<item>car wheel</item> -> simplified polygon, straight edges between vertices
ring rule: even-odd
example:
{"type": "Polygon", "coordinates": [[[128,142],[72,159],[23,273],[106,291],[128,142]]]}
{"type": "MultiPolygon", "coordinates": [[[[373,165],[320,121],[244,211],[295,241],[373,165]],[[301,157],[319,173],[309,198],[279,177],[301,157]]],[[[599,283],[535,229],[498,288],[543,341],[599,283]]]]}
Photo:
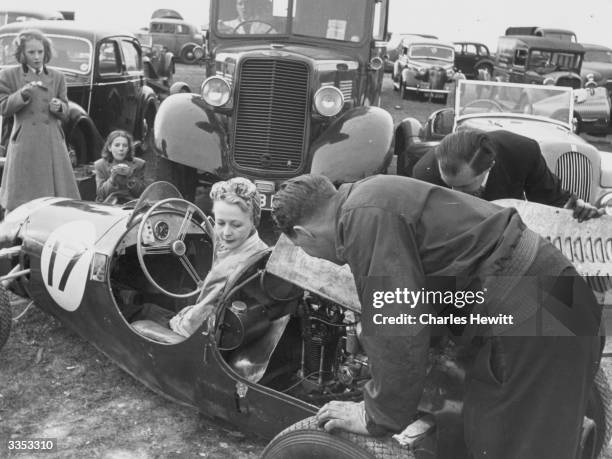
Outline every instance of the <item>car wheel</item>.
{"type": "Polygon", "coordinates": [[[12,318],[12,310],[10,302],[10,298],[8,290],[1,286],[0,287],[0,349],[4,346],[9,337],[10,333],[12,318]]]}
{"type": "MultiPolygon", "coordinates": [[[[593,457],[600,458],[604,458],[605,449],[605,445],[608,445],[612,436],[612,391],[605,373],[602,368],[599,368],[596,374],[587,405],[586,416],[594,421],[596,425],[595,448],[594,447],[595,454],[593,457]]],[[[590,457],[587,450],[585,452],[584,458],[590,457]]]]}
{"type": "Polygon", "coordinates": [[[180,58],[183,63],[188,64],[192,64],[197,60],[195,56],[193,51],[195,47],[195,45],[187,45],[183,47],[183,48],[180,52],[180,58]]]}
{"type": "Polygon", "coordinates": [[[194,203],[196,190],[198,181],[197,176],[197,170],[193,168],[171,161],[167,158],[158,156],[156,169],[155,180],[158,181],[166,181],[176,186],[186,200],[194,203]]]}
{"type": "Polygon", "coordinates": [[[374,437],[343,432],[331,434],[318,427],[316,417],[312,416],[294,424],[277,435],[267,446],[262,454],[261,459],[279,459],[283,458],[302,459],[369,459],[414,458],[413,453],[400,445],[389,436],[383,437],[374,437]]]}
{"type": "Polygon", "coordinates": [[[82,130],[78,126],[72,130],[71,136],[68,142],[68,150],[72,161],[74,166],[85,164],[89,162],[88,158],[87,143],[85,136],[82,130]]]}

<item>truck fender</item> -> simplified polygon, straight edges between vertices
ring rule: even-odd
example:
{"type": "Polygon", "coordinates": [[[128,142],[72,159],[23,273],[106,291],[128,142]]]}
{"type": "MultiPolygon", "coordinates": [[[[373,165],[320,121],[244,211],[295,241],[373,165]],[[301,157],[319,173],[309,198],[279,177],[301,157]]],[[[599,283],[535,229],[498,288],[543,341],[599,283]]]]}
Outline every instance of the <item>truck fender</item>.
{"type": "Polygon", "coordinates": [[[154,135],[156,147],[159,155],[171,161],[217,175],[218,171],[223,165],[223,155],[228,151],[226,131],[218,121],[213,112],[206,104],[200,95],[191,93],[179,93],[167,97],[160,105],[154,124],[154,135]]]}
{"type": "Polygon", "coordinates": [[[354,108],[332,123],[312,145],[310,151],[312,159],[311,173],[325,175],[336,184],[356,181],[371,175],[385,172],[390,162],[393,151],[393,121],[391,115],[384,109],[372,106],[354,108]]]}

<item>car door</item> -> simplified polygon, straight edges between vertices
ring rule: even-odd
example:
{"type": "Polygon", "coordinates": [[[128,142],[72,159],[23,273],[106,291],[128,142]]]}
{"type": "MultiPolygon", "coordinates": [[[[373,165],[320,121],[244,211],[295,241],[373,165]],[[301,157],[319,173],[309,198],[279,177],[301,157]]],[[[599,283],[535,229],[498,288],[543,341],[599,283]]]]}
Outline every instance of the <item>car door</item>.
{"type": "Polygon", "coordinates": [[[135,103],[133,92],[133,86],[122,59],[120,39],[113,37],[101,40],[97,46],[95,62],[95,81],[93,89],[92,104],[90,115],[102,136],[106,137],[112,130],[123,129],[131,132],[134,122],[133,110],[129,107],[135,103]]]}
{"type": "Polygon", "coordinates": [[[473,71],[469,63],[469,59],[467,55],[467,44],[455,44],[455,67],[467,76],[471,76],[473,71]]]}
{"type": "Polygon", "coordinates": [[[126,74],[125,87],[123,93],[126,98],[124,109],[125,113],[126,125],[130,126],[129,132],[135,134],[137,130],[136,128],[139,121],[138,117],[141,101],[141,95],[143,90],[144,80],[143,68],[141,50],[136,41],[131,38],[125,37],[120,39],[120,45],[124,68],[126,74]]]}
{"type": "Polygon", "coordinates": [[[528,48],[516,48],[514,54],[513,64],[509,72],[509,81],[516,83],[525,83],[525,74],[528,55],[528,48]]]}
{"type": "Polygon", "coordinates": [[[153,44],[158,44],[163,46],[167,48],[172,52],[176,54],[178,48],[177,43],[176,30],[176,26],[174,23],[160,22],[152,22],[150,27],[153,40],[153,44]]]}

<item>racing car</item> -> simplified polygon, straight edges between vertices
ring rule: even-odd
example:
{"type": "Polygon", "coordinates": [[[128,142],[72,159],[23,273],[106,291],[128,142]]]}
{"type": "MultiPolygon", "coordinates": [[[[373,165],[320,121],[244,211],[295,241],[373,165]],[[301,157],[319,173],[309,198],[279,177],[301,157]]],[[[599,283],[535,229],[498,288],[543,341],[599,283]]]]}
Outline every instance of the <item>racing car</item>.
{"type": "MultiPolygon", "coordinates": [[[[329,434],[317,426],[314,416],[320,406],[331,400],[362,400],[363,387],[370,377],[368,360],[358,344],[357,330],[361,308],[350,269],[308,256],[282,236],[274,248],[255,255],[229,278],[214,312],[193,335],[186,338],[146,317],[132,320],[129,312],[152,303],[172,313],[195,301],[212,261],[213,241],[211,220],[197,206],[183,199],[175,187],[162,181],[152,184],[137,201],[114,205],[53,197],[36,199],[10,212],[0,226],[1,283],[14,293],[31,298],[36,305],[59,319],[145,386],[179,403],[195,407],[206,416],[224,419],[243,431],[274,438],[263,453],[264,458],[296,457],[345,458],[429,457],[458,459],[464,456],[461,413],[462,385],[469,353],[443,340],[432,346],[428,379],[417,418],[400,435],[377,438],[346,433],[329,434]]],[[[581,458],[596,457],[610,438],[612,415],[609,386],[601,369],[593,388],[584,425],[581,458]]],[[[610,235],[601,233],[612,219],[604,215],[603,220],[581,223],[582,238],[569,240],[574,247],[580,245],[583,258],[574,262],[585,275],[610,268],[610,235]]],[[[558,221],[555,231],[561,239],[573,238],[570,212],[543,206],[530,213],[534,204],[510,202],[520,208],[528,225],[538,227],[533,220],[558,221]]],[[[9,309],[7,290],[1,288],[0,311],[9,309]]]]}

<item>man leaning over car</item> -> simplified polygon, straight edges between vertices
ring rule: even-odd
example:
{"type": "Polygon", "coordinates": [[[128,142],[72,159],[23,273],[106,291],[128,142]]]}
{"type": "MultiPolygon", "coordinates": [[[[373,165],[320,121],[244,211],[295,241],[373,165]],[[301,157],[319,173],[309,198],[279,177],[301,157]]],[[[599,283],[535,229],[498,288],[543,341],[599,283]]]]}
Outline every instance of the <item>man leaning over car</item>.
{"type": "Polygon", "coordinates": [[[413,178],[474,195],[488,201],[507,198],[524,199],[556,207],[563,207],[573,209],[574,218],[582,221],[602,215],[603,211],[578,198],[571,192],[562,188],[560,180],[547,166],[538,144],[535,140],[504,130],[488,132],[466,130],[447,135],[436,148],[426,153],[414,166],[413,178]]]}

